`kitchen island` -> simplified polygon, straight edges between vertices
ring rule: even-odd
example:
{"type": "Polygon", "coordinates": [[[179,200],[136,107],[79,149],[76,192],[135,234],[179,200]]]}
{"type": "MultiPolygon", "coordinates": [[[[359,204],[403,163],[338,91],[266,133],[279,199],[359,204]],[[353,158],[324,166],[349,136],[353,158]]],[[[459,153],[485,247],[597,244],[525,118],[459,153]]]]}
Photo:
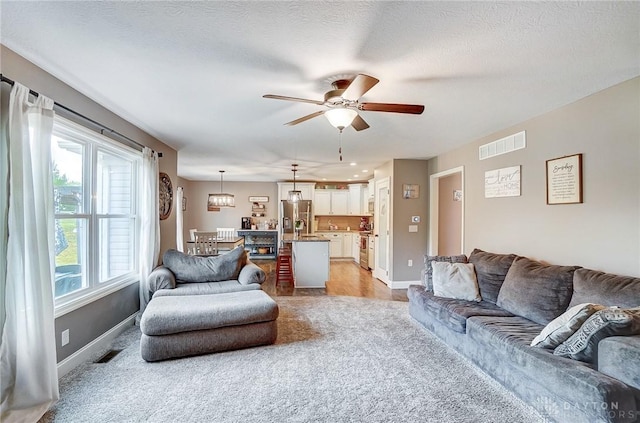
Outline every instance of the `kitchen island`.
{"type": "Polygon", "coordinates": [[[303,235],[285,234],[282,241],[286,244],[291,244],[293,266],[295,285],[296,288],[325,288],[325,284],[329,277],[329,244],[330,240],[320,235],[303,235]]]}

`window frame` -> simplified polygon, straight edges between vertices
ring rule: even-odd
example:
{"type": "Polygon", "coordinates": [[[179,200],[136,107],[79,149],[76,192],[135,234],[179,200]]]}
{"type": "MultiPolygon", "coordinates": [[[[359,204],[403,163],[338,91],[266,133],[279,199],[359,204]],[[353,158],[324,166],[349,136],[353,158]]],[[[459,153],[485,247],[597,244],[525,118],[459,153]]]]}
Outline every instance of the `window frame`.
{"type": "Polygon", "coordinates": [[[80,308],[135,283],[139,282],[140,263],[138,254],[140,243],[140,207],[139,190],[142,161],[142,152],[115,141],[99,133],[56,114],[54,120],[53,135],[83,145],[83,173],[82,177],[83,191],[83,208],[81,213],[56,213],[54,220],[75,218],[86,220],[86,260],[85,267],[86,287],[55,298],[55,277],[53,288],[56,318],[80,308]],[[131,214],[121,214],[97,213],[97,188],[98,156],[99,152],[115,155],[130,160],[132,164],[131,175],[132,179],[130,196],[131,200],[131,214]],[[100,220],[105,219],[122,219],[120,218],[133,219],[134,237],[131,250],[132,270],[120,275],[101,281],[99,263],[101,252],[99,248],[100,240],[100,220]]]}

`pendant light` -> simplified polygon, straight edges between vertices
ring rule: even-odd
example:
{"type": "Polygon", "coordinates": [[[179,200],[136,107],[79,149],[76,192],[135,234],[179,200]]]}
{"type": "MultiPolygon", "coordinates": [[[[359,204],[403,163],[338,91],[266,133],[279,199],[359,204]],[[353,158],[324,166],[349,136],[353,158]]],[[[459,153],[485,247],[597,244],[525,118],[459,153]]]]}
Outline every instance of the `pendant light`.
{"type": "Polygon", "coordinates": [[[209,194],[208,205],[214,207],[235,207],[235,200],[234,195],[227,193],[223,193],[223,176],[224,170],[220,170],[220,193],[216,194],[209,194]]]}
{"type": "Polygon", "coordinates": [[[296,203],[302,200],[302,195],[301,191],[297,190],[296,189],[296,180],[297,164],[292,164],[293,180],[293,190],[288,191],[288,202],[291,203],[296,203]]]}

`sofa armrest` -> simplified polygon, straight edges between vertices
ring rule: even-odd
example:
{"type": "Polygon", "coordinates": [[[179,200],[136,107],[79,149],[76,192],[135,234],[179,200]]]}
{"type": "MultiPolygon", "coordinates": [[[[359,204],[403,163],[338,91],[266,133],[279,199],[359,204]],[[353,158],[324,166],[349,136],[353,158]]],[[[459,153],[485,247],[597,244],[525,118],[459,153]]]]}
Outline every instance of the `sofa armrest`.
{"type": "Polygon", "coordinates": [[[619,380],[632,387],[640,390],[640,366],[634,365],[634,363],[640,363],[640,334],[633,336],[615,336],[602,339],[598,344],[598,370],[607,375],[619,380]]]}
{"type": "Polygon", "coordinates": [[[238,282],[243,285],[256,284],[262,284],[266,279],[266,274],[263,269],[248,260],[244,267],[242,268],[238,277],[238,282]]]}

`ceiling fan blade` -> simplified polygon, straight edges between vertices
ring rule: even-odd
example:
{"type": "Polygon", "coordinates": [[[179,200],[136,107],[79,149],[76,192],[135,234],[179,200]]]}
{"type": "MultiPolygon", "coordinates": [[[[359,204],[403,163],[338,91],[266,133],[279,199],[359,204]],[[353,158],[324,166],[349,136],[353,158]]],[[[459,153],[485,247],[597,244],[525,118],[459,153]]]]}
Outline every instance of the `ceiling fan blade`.
{"type": "Polygon", "coordinates": [[[325,111],[318,111],[311,114],[304,116],[300,118],[287,123],[285,123],[285,125],[290,126],[292,126],[300,123],[318,116],[323,115],[325,111]]]}
{"type": "Polygon", "coordinates": [[[379,82],[379,80],[373,77],[363,74],[358,74],[352,81],[346,89],[342,95],[343,98],[350,100],[356,100],[358,99],[379,82]]]}
{"type": "Polygon", "coordinates": [[[266,94],[268,95],[263,95],[263,98],[282,100],[309,103],[319,105],[323,105],[324,103],[323,101],[313,100],[294,97],[282,96],[278,95],[266,94]]]}
{"type": "Polygon", "coordinates": [[[425,105],[398,104],[386,103],[360,103],[359,110],[367,111],[390,112],[399,113],[416,114],[420,114],[424,111],[425,105]]]}
{"type": "Polygon", "coordinates": [[[357,115],[352,122],[351,126],[357,131],[360,131],[369,128],[369,126],[360,115],[357,115]]]}

